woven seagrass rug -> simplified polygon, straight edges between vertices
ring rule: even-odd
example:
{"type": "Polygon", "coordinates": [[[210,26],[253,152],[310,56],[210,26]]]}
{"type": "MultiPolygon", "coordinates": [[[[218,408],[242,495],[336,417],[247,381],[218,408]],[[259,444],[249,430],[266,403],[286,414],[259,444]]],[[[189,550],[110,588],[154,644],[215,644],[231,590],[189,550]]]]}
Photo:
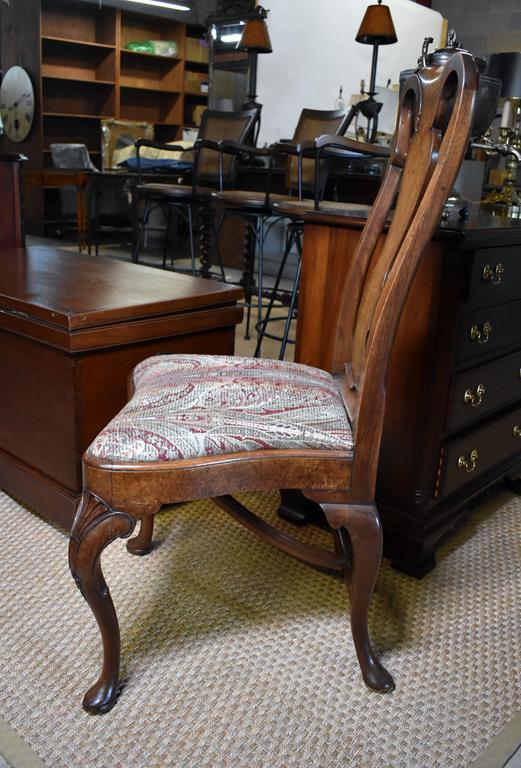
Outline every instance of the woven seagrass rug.
{"type": "MultiPolygon", "coordinates": [[[[126,684],[114,710],[101,717],[90,716],[81,709],[82,694],[99,673],[100,643],[96,622],[68,573],[66,535],[0,493],[0,515],[3,541],[1,565],[0,716],[49,768],[464,768],[472,763],[520,708],[521,674],[519,643],[521,624],[521,499],[506,492],[470,517],[465,527],[442,548],[436,569],[420,582],[395,571],[385,561],[379,577],[370,619],[371,632],[382,658],[395,677],[397,690],[389,696],[368,691],[361,681],[348,627],[346,591],[341,580],[307,567],[266,545],[208,501],[172,507],[157,517],[157,547],[147,558],[129,556],[122,541],[115,542],[103,555],[103,568],[120,617],[123,672],[126,684]]],[[[248,495],[242,498],[268,519],[274,519],[277,495],[248,495]]],[[[327,533],[308,526],[297,531],[309,544],[327,540],[327,533]]]]}

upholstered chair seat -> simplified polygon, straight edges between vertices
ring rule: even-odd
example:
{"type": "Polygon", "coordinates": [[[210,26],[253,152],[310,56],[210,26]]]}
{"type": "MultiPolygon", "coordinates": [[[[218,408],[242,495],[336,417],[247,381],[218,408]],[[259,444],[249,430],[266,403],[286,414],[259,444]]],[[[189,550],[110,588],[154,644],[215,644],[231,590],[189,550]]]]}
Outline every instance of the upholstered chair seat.
{"type": "Polygon", "coordinates": [[[161,355],[143,361],[134,371],[135,392],[130,401],[97,437],[87,452],[92,458],[112,463],[173,461],[184,459],[251,451],[281,449],[314,449],[350,452],[352,448],[352,432],[343,401],[334,378],[324,371],[300,364],[252,358],[200,355],[161,355]]]}

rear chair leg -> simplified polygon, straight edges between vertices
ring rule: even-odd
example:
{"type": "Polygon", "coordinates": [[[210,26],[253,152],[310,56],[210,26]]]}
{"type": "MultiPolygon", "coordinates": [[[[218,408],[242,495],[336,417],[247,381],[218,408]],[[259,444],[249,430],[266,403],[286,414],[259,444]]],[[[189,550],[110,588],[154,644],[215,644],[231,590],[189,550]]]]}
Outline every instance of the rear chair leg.
{"type": "Polygon", "coordinates": [[[138,534],[130,539],[127,543],[127,551],[132,554],[142,556],[147,554],[152,550],[153,546],[152,541],[154,525],[154,515],[149,515],[141,519],[140,529],[138,534]]]}
{"type": "Polygon", "coordinates": [[[352,559],[352,567],[350,572],[346,567],[344,575],[351,600],[351,626],[353,639],[364,681],[368,687],[381,692],[391,692],[395,687],[392,677],[377,658],[372,647],[368,629],[368,611],[380,565],[382,556],[383,537],[378,513],[375,505],[359,505],[321,504],[322,508],[330,525],[334,528],[338,538],[337,549],[341,549],[346,555],[350,552],[352,559]]]}
{"type": "Polygon", "coordinates": [[[109,711],[116,702],[119,691],[118,682],[120,659],[120,637],[118,621],[112,600],[101,569],[100,556],[105,547],[118,537],[127,538],[134,530],[136,520],[127,513],[113,510],[101,499],[85,490],[72,529],[69,550],[69,562],[72,575],[95,617],[101,633],[103,645],[103,666],[99,678],[84,696],[83,705],[86,710],[94,714],[102,714],[109,711]]]}

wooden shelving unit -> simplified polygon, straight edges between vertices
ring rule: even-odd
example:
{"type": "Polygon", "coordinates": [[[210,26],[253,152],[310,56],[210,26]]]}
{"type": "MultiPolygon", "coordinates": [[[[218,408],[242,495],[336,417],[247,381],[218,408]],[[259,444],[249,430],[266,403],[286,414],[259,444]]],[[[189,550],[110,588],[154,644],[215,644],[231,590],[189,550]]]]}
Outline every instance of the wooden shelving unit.
{"type": "MultiPolygon", "coordinates": [[[[32,78],[36,96],[36,115],[30,138],[14,148],[28,154],[30,167],[52,166],[50,144],[74,142],[86,144],[95,164],[101,165],[101,119],[106,118],[152,122],[156,138],[167,141],[181,138],[184,124],[191,125],[194,105],[208,103],[206,94],[186,94],[185,71],[207,74],[208,62],[196,60],[205,54],[195,48],[195,60],[187,60],[187,56],[202,33],[201,29],[159,17],[71,0],[19,0],[19,13],[13,15],[10,31],[13,40],[4,39],[7,23],[2,30],[2,66],[7,67],[19,45],[12,42],[24,39],[26,28],[36,29],[36,43],[21,57],[16,54],[16,64],[23,60],[32,78]],[[175,41],[178,50],[175,58],[130,51],[127,47],[130,42],[145,40],[175,41]]],[[[51,202],[57,192],[32,189],[26,195],[26,220],[29,232],[40,233],[44,231],[44,222],[50,220],[51,202]]]]}
{"type": "Polygon", "coordinates": [[[200,106],[206,107],[208,102],[208,88],[205,93],[201,91],[201,84],[208,83],[208,47],[202,44],[201,30],[196,27],[187,26],[186,31],[184,101],[184,126],[194,126],[193,114],[195,107],[200,106]],[[194,78],[189,78],[193,74],[194,78]]]}
{"type": "Polygon", "coordinates": [[[186,25],[178,22],[169,22],[162,18],[157,18],[124,12],[120,13],[119,89],[119,119],[143,120],[154,124],[154,133],[159,140],[172,140],[180,137],[183,123],[184,75],[184,66],[186,25]],[[171,40],[177,44],[177,54],[176,58],[130,51],[127,47],[130,42],[137,40],[171,40]]]}

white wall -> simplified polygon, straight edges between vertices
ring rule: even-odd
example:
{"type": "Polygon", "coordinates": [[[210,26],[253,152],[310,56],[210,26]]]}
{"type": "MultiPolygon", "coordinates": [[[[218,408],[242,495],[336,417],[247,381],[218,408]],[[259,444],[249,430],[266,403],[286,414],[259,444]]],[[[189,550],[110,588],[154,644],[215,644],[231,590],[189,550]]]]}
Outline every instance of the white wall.
{"type": "MultiPolygon", "coordinates": [[[[262,123],[259,145],[291,137],[302,108],[333,109],[340,85],[344,86],[344,97],[347,105],[351,94],[359,93],[361,78],[369,88],[372,52],[372,46],[356,43],[355,37],[367,6],[371,0],[263,0],[261,4],[269,10],[268,23],[273,53],[258,56],[258,101],[263,104],[262,123]]],[[[415,67],[425,36],[432,36],[438,48],[442,30],[442,18],[440,14],[408,0],[383,0],[390,8],[398,39],[396,44],[379,47],[377,84],[398,83],[400,71],[415,67]]]]}

